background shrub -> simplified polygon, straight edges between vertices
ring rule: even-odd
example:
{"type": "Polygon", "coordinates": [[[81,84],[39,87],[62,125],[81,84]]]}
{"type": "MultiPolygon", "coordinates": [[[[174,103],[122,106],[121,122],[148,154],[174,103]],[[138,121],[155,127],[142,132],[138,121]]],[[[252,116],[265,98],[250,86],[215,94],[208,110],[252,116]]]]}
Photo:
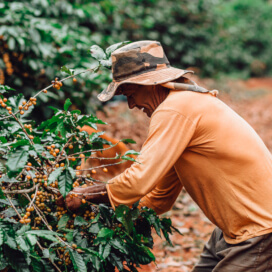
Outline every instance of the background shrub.
{"type": "MultiPolygon", "coordinates": [[[[90,1],[82,0],[37,0],[9,1],[5,0],[0,6],[0,83],[16,88],[24,87],[23,93],[28,97],[36,91],[49,84],[56,76],[60,76],[59,67],[65,65],[71,68],[89,68],[95,65],[91,60],[88,54],[88,48],[95,43],[105,48],[110,44],[126,40],[135,41],[145,39],[153,39],[161,42],[172,65],[180,68],[197,67],[200,76],[217,77],[223,75],[246,78],[252,76],[266,76],[271,74],[272,68],[272,53],[270,49],[272,41],[271,1],[264,0],[254,1],[232,0],[228,1],[218,0],[187,0],[183,1],[173,0],[94,0],[90,1]]],[[[60,91],[43,97],[43,104],[58,106],[67,98],[72,98],[75,103],[75,107],[79,108],[85,113],[92,113],[99,105],[93,94],[101,91],[111,80],[110,72],[106,73],[91,75],[86,74],[78,79],[77,83],[67,82],[60,91]]],[[[44,107],[39,107],[36,111],[40,119],[48,118],[52,113],[44,107]]]]}

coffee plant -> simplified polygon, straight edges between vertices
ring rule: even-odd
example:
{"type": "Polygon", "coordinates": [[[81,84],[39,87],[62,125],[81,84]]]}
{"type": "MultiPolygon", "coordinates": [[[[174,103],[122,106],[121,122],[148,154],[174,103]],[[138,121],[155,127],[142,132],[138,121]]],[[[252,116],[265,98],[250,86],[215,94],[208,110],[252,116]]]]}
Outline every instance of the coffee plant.
{"type": "MultiPolygon", "coordinates": [[[[85,124],[97,130],[97,124],[106,124],[93,115],[82,115],[79,110],[69,110],[73,103],[67,99],[62,110],[51,107],[54,112],[52,117],[37,126],[31,117],[31,112],[36,105],[39,94],[46,94],[49,88],[60,89],[66,80],[74,80],[78,74],[64,66],[61,71],[69,75],[64,79],[55,78],[50,86],[44,88],[27,101],[20,92],[13,94],[15,90],[5,85],[0,85],[0,143],[0,271],[17,271],[21,272],[34,271],[78,271],[82,272],[87,271],[137,271],[141,264],[148,264],[156,259],[150,250],[153,246],[152,228],[159,236],[163,235],[170,244],[169,233],[176,229],[172,226],[170,219],[158,217],[152,209],[145,207],[138,208],[138,202],[131,207],[120,205],[114,210],[107,204],[96,204],[89,201],[84,195],[73,193],[72,188],[79,187],[95,186],[102,181],[92,178],[96,171],[107,172],[107,167],[122,163],[128,160],[138,163],[131,155],[138,155],[134,150],[127,151],[124,155],[118,154],[113,158],[96,157],[95,153],[116,146],[101,138],[102,132],[95,132],[90,135],[81,129],[85,124]],[[64,198],[68,196],[81,199],[81,208],[76,212],[57,205],[56,201],[61,194],[64,198]],[[88,174],[82,174],[81,161],[86,159],[101,160],[101,165],[88,168],[88,174]],[[103,164],[103,159],[113,159],[111,164],[103,164]]],[[[109,59],[110,53],[123,44],[121,43],[108,48],[105,53],[100,47],[91,47],[91,55],[100,61],[98,67],[83,72],[97,72],[101,66],[110,66],[109,59]]],[[[134,143],[130,138],[119,142],[134,143]]]]}

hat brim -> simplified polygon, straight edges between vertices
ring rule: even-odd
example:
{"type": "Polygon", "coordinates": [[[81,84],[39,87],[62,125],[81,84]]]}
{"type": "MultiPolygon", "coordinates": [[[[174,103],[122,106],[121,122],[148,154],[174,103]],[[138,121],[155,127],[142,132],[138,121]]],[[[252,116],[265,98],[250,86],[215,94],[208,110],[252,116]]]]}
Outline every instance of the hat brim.
{"type": "Polygon", "coordinates": [[[117,82],[118,81],[113,81],[109,84],[107,88],[105,89],[97,96],[100,101],[105,102],[109,100],[115,95],[118,88],[120,86],[123,84],[128,83],[142,85],[156,85],[168,82],[168,81],[172,81],[188,73],[193,73],[193,71],[188,70],[184,70],[172,67],[168,67],[166,68],[157,70],[144,73],[141,74],[134,77],[127,78],[127,79],[117,82]]]}

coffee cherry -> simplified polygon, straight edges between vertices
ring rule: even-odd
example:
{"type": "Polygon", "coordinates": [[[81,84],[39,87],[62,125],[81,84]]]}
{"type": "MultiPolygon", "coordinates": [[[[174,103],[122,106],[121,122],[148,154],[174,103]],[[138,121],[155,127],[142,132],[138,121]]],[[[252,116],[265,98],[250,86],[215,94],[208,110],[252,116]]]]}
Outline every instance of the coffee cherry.
{"type": "Polygon", "coordinates": [[[43,90],[43,93],[47,93],[47,90],[43,90]]]}
{"type": "Polygon", "coordinates": [[[103,172],[107,173],[108,171],[108,169],[107,168],[103,168],[103,172]]]}
{"type": "Polygon", "coordinates": [[[75,84],[77,81],[77,80],[74,76],[73,81],[75,84]]]}
{"type": "Polygon", "coordinates": [[[21,110],[20,113],[22,116],[24,113],[24,111],[21,110]]]}
{"type": "Polygon", "coordinates": [[[92,174],[96,174],[97,173],[95,169],[91,170],[92,174]]]}
{"type": "Polygon", "coordinates": [[[84,154],[80,154],[79,156],[80,158],[84,158],[86,156],[84,154]]]}
{"type": "Polygon", "coordinates": [[[86,203],[86,200],[84,199],[83,198],[81,202],[84,204],[86,203]]]}
{"type": "Polygon", "coordinates": [[[3,98],[3,102],[7,102],[9,100],[7,98],[3,98]]]}

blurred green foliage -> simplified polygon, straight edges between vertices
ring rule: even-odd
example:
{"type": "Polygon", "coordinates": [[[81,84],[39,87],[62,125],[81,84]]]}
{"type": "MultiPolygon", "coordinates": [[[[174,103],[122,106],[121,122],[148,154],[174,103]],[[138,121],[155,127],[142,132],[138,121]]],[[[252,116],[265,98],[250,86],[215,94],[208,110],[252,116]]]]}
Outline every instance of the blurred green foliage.
{"type": "MultiPolygon", "coordinates": [[[[106,18],[98,4],[87,1],[70,1],[64,0],[60,1],[44,0],[28,0],[24,1],[6,1],[0,5],[0,35],[2,35],[1,48],[0,68],[5,72],[4,79],[4,83],[19,89],[28,97],[37,91],[49,85],[56,76],[63,77],[60,71],[60,67],[64,65],[71,68],[86,69],[96,65],[88,53],[89,46],[94,43],[103,43],[104,37],[99,32],[93,33],[90,29],[90,24],[98,28],[106,22],[106,18]]],[[[52,90],[42,96],[43,103],[47,103],[56,107],[60,106],[66,98],[71,98],[76,102],[76,106],[86,112],[88,108],[93,109],[98,101],[92,98],[92,91],[100,91],[101,88],[106,87],[110,79],[109,72],[104,73],[92,75],[87,73],[78,78],[76,83],[67,80],[61,90],[56,91],[52,90]]],[[[47,118],[52,114],[45,106],[35,108],[37,116],[41,116],[41,119],[47,118]]]]}
{"type": "MultiPolygon", "coordinates": [[[[146,39],[157,40],[161,42],[172,65],[179,68],[198,67],[200,76],[219,77],[226,74],[234,77],[264,76],[272,73],[272,22],[271,18],[272,10],[272,2],[267,0],[231,0],[227,1],[219,0],[103,0],[5,0],[0,6],[0,34],[2,38],[0,42],[0,67],[5,75],[0,74],[0,82],[15,88],[20,89],[28,96],[37,90],[49,85],[55,76],[61,76],[60,67],[66,65],[71,68],[86,69],[96,65],[87,53],[90,45],[97,44],[104,48],[113,43],[128,40],[134,41],[146,39]]],[[[92,76],[87,73],[82,75],[76,84],[71,81],[66,83],[59,92],[53,91],[43,97],[43,103],[49,103],[54,106],[58,106],[67,98],[71,98],[84,113],[89,113],[96,108],[98,101],[92,94],[101,91],[111,80],[110,72],[106,71],[92,76]]],[[[46,118],[52,113],[43,110],[47,107],[39,107],[36,114],[46,118]]]]}

